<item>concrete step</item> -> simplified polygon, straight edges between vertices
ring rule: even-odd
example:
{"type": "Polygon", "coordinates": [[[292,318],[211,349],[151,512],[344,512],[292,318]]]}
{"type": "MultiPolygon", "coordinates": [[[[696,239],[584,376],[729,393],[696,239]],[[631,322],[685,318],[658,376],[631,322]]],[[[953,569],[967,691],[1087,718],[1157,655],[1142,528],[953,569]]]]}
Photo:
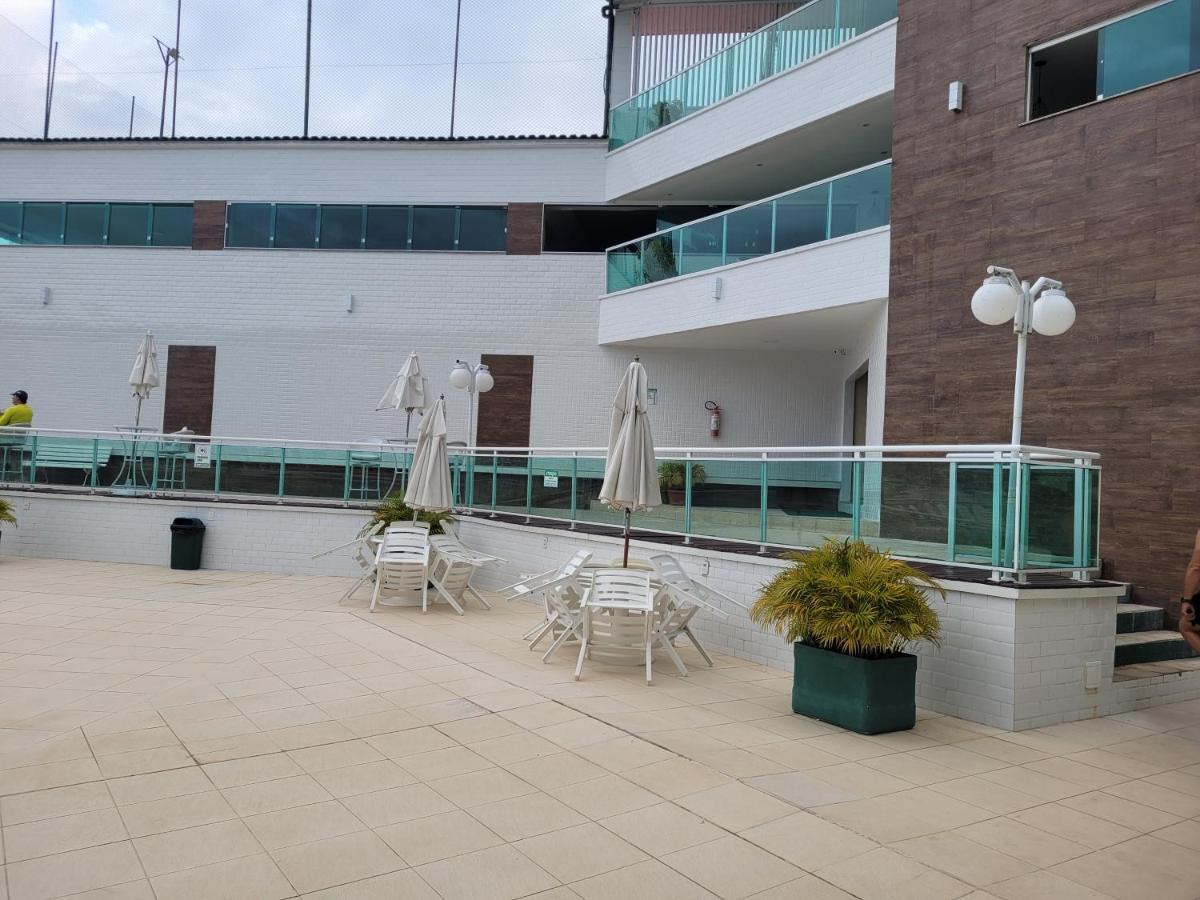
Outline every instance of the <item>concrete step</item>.
{"type": "Polygon", "coordinates": [[[1117,634],[1162,630],[1164,622],[1164,610],[1158,607],[1131,603],[1120,603],[1117,607],[1117,619],[1116,630],[1117,634]]]}
{"type": "Polygon", "coordinates": [[[1177,631],[1155,630],[1120,634],[1116,636],[1114,666],[1118,667],[1135,664],[1157,662],[1192,658],[1194,655],[1181,634],[1177,631]]]}
{"type": "Polygon", "coordinates": [[[1143,663],[1119,666],[1114,669],[1114,683],[1168,675],[1176,675],[1193,677],[1200,676],[1200,656],[1189,659],[1179,659],[1148,663],[1143,663]]]}

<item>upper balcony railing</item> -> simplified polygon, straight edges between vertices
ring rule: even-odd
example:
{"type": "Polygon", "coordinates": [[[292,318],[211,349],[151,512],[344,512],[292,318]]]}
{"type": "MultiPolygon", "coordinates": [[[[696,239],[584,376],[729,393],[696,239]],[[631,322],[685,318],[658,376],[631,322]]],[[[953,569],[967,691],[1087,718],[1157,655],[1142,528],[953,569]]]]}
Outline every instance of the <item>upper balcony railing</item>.
{"type": "Polygon", "coordinates": [[[610,113],[610,151],[696,112],[701,110],[830,50],[897,17],[897,0],[815,0],[708,58],[613,108],[610,113]]]}
{"type": "Polygon", "coordinates": [[[890,224],[891,160],[662,231],[607,250],[607,293],[699,272],[883,226],[890,224]]]}
{"type": "MultiPolygon", "coordinates": [[[[634,526],[645,531],[792,549],[811,547],[828,538],[858,538],[903,557],[1017,576],[1039,571],[1084,574],[1097,568],[1100,473],[1096,453],[1000,445],[924,445],[904,446],[721,448],[659,448],[657,454],[664,504],[634,516],[634,526]]],[[[0,428],[0,488],[199,500],[283,502],[369,509],[385,496],[404,489],[411,464],[411,447],[401,443],[350,443],[0,428]]],[[[618,526],[623,516],[598,500],[604,474],[605,448],[453,448],[449,452],[456,509],[465,512],[515,515],[534,520],[618,526]]]]}

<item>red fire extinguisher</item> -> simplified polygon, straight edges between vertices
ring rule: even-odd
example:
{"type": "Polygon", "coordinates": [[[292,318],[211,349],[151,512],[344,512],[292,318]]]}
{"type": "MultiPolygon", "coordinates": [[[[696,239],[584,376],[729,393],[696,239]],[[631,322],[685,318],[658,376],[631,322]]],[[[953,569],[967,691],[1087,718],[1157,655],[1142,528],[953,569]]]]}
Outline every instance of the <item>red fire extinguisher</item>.
{"type": "Polygon", "coordinates": [[[721,420],[721,409],[719,405],[713,401],[706,401],[704,408],[710,412],[709,423],[710,436],[715,438],[720,436],[721,420]]]}

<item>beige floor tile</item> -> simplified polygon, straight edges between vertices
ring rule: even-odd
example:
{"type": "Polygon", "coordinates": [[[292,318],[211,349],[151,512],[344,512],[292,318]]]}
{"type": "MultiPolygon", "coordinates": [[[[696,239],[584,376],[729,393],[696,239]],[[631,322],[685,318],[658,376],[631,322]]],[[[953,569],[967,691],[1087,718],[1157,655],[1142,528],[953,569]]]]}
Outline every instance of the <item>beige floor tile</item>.
{"type": "Polygon", "coordinates": [[[951,824],[934,822],[919,814],[919,810],[910,802],[896,794],[880,797],[816,807],[813,812],[825,819],[880,843],[890,843],[922,836],[950,828],[951,824]]]}
{"type": "Polygon", "coordinates": [[[612,740],[586,745],[575,750],[578,755],[614,773],[622,773],[645,766],[675,759],[674,754],[643,739],[630,735],[626,735],[612,740]]]}
{"type": "Polygon", "coordinates": [[[373,832],[365,831],[271,851],[275,861],[298,892],[305,893],[353,882],[405,868],[406,864],[373,832]]]}
{"type": "Polygon", "coordinates": [[[647,807],[604,819],[600,823],[639,849],[653,856],[661,856],[672,852],[715,840],[723,836],[721,830],[698,816],[672,803],[661,803],[654,806],[647,807]]]}
{"type": "Polygon", "coordinates": [[[458,806],[464,809],[488,803],[512,798],[536,792],[537,788],[533,786],[502,768],[493,768],[428,782],[428,785],[458,806]]]}
{"type": "MultiPolygon", "coordinates": [[[[1182,773],[1169,773],[1138,781],[1132,781],[1114,785],[1104,788],[1104,792],[1148,806],[1184,818],[1200,817],[1200,795],[1189,792],[1189,780],[1200,781],[1182,773]]],[[[1200,756],[1200,745],[1198,745],[1198,756],[1200,756]]]]}
{"type": "Polygon", "coordinates": [[[960,749],[979,754],[1010,766],[1023,764],[1048,757],[1049,753],[1002,738],[988,736],[964,742],[957,745],[960,749]]]}
{"type": "Polygon", "coordinates": [[[471,744],[522,732],[522,727],[496,713],[440,724],[436,728],[461,744],[471,744]]]}
{"type": "Polygon", "coordinates": [[[758,751],[765,748],[757,748],[753,751],[739,748],[731,748],[710,754],[703,754],[696,756],[697,760],[733,778],[742,779],[763,775],[781,773],[789,771],[788,766],[761,755],[758,751]]]}
{"type": "Polygon", "coordinates": [[[742,837],[801,868],[810,872],[822,865],[859,856],[877,848],[875,842],[810,813],[798,812],[790,816],[743,831],[742,837]]]}
{"type": "Polygon", "coordinates": [[[470,814],[509,842],[583,823],[586,819],[577,812],[553,797],[543,793],[537,793],[474,807],[470,814]]]}
{"type": "Polygon", "coordinates": [[[454,698],[445,701],[410,707],[406,707],[407,711],[419,720],[428,725],[435,725],[485,714],[489,711],[467,699],[459,698],[454,698]]]}
{"type": "Polygon", "coordinates": [[[814,874],[863,900],[950,900],[970,894],[972,887],[940,872],[931,869],[890,849],[880,848],[857,857],[820,868],[814,874]]]}
{"type": "Polygon", "coordinates": [[[510,846],[500,846],[421,866],[416,871],[445,900],[510,900],[555,887],[556,879],[529,859],[510,846]]]}
{"type": "Polygon", "coordinates": [[[1178,846],[1147,835],[1129,841],[1058,865],[1051,871],[1062,876],[1120,900],[1141,900],[1152,897],[1156,900],[1193,900],[1197,895],[1197,879],[1180,877],[1179,869],[1170,865],[1155,865],[1151,861],[1178,858],[1178,846]]]}
{"type": "Polygon", "coordinates": [[[457,810],[382,827],[377,830],[378,835],[410,866],[417,866],[504,844],[504,840],[465,812],[457,810]]]}
{"type": "Polygon", "coordinates": [[[343,801],[344,805],[367,825],[374,828],[455,810],[454,804],[424,784],[412,784],[406,786],[347,797],[343,801]]]}
{"type": "Polygon", "coordinates": [[[96,757],[99,767],[105,778],[114,778],[169,770],[193,766],[195,761],[186,749],[179,745],[145,750],[139,750],[96,757]]]}
{"type": "Polygon", "coordinates": [[[302,725],[274,730],[265,733],[282,750],[294,750],[353,740],[357,737],[339,723],[330,721],[302,725]]]}
{"type": "Polygon", "coordinates": [[[584,900],[631,900],[635,898],[660,898],[674,900],[714,900],[715,895],[657,860],[649,860],[644,862],[578,882],[571,886],[584,900]]]}
{"type": "Polygon", "coordinates": [[[403,768],[391,761],[385,760],[323,771],[315,774],[313,778],[334,797],[340,798],[392,788],[414,783],[415,778],[403,768]]]}
{"type": "Polygon", "coordinates": [[[252,733],[250,734],[235,734],[230,736],[197,741],[189,740],[185,741],[188,750],[199,764],[203,764],[273,753],[282,749],[277,741],[266,733],[252,733]]]}
{"type": "Polygon", "coordinates": [[[811,808],[861,799],[857,793],[830,784],[801,772],[789,772],[785,773],[757,776],[745,779],[746,784],[779,798],[794,806],[802,808],[811,808]]]}
{"type": "Polygon", "coordinates": [[[233,820],[168,832],[135,839],[134,844],[146,873],[151,877],[261,853],[262,848],[242,821],[233,820]]]}
{"type": "Polygon", "coordinates": [[[553,755],[514,763],[507,764],[505,768],[522,779],[544,790],[561,787],[597,778],[606,774],[604,769],[572,753],[563,751],[553,755]]]}
{"type": "Polygon", "coordinates": [[[1156,763],[1148,763],[1135,757],[1123,756],[1104,749],[1092,749],[1070,754],[1065,758],[1108,771],[1128,779],[1135,779],[1161,773],[1169,768],[1156,763]]]}
{"type": "Polygon", "coordinates": [[[879,796],[913,788],[913,783],[859,763],[843,763],[836,765],[811,769],[805,772],[807,776],[863,797],[879,796]]]}
{"type": "Polygon", "coordinates": [[[290,756],[284,753],[275,753],[266,755],[209,764],[202,767],[205,773],[217,788],[235,787],[303,774],[302,770],[290,756]]]}
{"type": "Polygon", "coordinates": [[[955,833],[1042,869],[1088,853],[1091,848],[1007,817],[999,817],[958,828],[955,833]]]}
{"type": "Polygon", "coordinates": [[[7,885],[12,900],[44,900],[143,879],[143,870],[132,845],[128,840],[10,864],[6,866],[7,885]]]}
{"type": "Polygon", "coordinates": [[[816,748],[800,741],[788,740],[780,743],[766,744],[755,747],[754,752],[761,757],[781,765],[792,771],[803,771],[837,764],[843,761],[841,757],[816,748]]]}
{"type": "Polygon", "coordinates": [[[1101,768],[1063,757],[1052,757],[1026,764],[1025,768],[1069,782],[1088,790],[1102,789],[1128,780],[1126,777],[1101,768]]]}
{"type": "Polygon", "coordinates": [[[1064,799],[1062,803],[1067,807],[1099,817],[1142,833],[1150,832],[1175,823],[1183,818],[1137,802],[1116,796],[1107,792],[1098,791],[1064,799]]]}
{"type": "Polygon", "coordinates": [[[91,735],[88,740],[96,757],[119,753],[173,746],[180,744],[173,731],[164,725],[133,731],[91,735]]]}
{"type": "Polygon", "coordinates": [[[403,870],[304,895],[302,900],[440,900],[437,894],[414,871],[403,870]]]}
{"type": "Polygon", "coordinates": [[[332,799],[330,794],[310,775],[301,775],[223,789],[222,793],[240,816],[246,816],[275,811],[332,799]]]}
{"type": "Polygon", "coordinates": [[[853,896],[830,884],[812,875],[806,875],[796,880],[753,895],[749,900],[854,900],[853,896]]]}
{"type": "Polygon", "coordinates": [[[294,889],[269,856],[261,854],[243,857],[193,868],[153,878],[152,884],[158,900],[240,900],[284,900],[295,895],[294,889]]]}
{"type": "Polygon", "coordinates": [[[930,785],[928,790],[971,804],[998,814],[1011,814],[1046,802],[1045,798],[1040,798],[1030,793],[994,783],[985,779],[981,776],[970,776],[930,785]]]}
{"type": "Polygon", "coordinates": [[[606,818],[636,809],[657,804],[661,798],[647,790],[615,775],[607,775],[599,778],[554,789],[549,792],[563,802],[592,819],[606,818]]]}
{"type": "Polygon", "coordinates": [[[1020,876],[1008,881],[990,885],[988,889],[992,894],[1005,900],[1108,900],[1108,896],[1071,880],[1047,871],[1040,871],[1020,876]]]}
{"type": "Polygon", "coordinates": [[[465,747],[451,747],[444,749],[402,757],[401,765],[418,779],[424,781],[453,776],[491,768],[493,763],[465,747]]]}
{"type": "Polygon", "coordinates": [[[401,731],[373,736],[366,738],[366,742],[389,758],[396,759],[457,746],[454,740],[433,727],[427,725],[401,731]]]}
{"type": "Polygon", "coordinates": [[[237,815],[234,810],[218,791],[210,791],[206,793],[188,795],[181,798],[168,798],[123,806],[119,810],[130,836],[134,838],[232,819],[237,815]]]}
{"type": "Polygon", "coordinates": [[[799,869],[755,845],[736,836],[727,836],[712,842],[699,845],[664,856],[661,861],[726,900],[737,900],[798,878],[803,874],[799,869]]]}
{"type": "Polygon", "coordinates": [[[922,862],[928,867],[941,871],[976,887],[985,887],[996,882],[1010,879],[1034,871],[1034,866],[951,832],[942,832],[896,843],[890,846],[904,855],[922,862]]]}
{"type": "Polygon", "coordinates": [[[796,807],[759,790],[738,782],[728,784],[684,796],[675,801],[678,805],[727,830],[737,832],[795,813],[796,807]]]}
{"type": "Polygon", "coordinates": [[[1011,814],[1009,818],[1068,840],[1092,850],[1099,850],[1135,838],[1139,832],[1108,820],[1073,808],[1062,803],[1050,803],[1011,814]]]}
{"type": "Polygon", "coordinates": [[[269,851],[353,833],[365,830],[364,824],[338,801],[328,801],[247,817],[244,821],[262,847],[269,851]]]}
{"type": "Polygon", "coordinates": [[[5,860],[10,863],[124,840],[127,836],[122,820],[114,807],[72,814],[11,826],[5,826],[3,830],[3,850],[5,860]]]}
{"type": "Polygon", "coordinates": [[[927,761],[962,775],[978,775],[1005,767],[1010,764],[971,749],[972,741],[965,748],[962,744],[936,746],[913,751],[906,755],[927,761]]]}
{"type": "Polygon", "coordinates": [[[186,768],[107,781],[108,787],[118,806],[183,796],[213,790],[213,785],[199,767],[186,768]]]}
{"type": "Polygon", "coordinates": [[[0,796],[35,791],[101,780],[102,776],[96,762],[89,758],[45,763],[0,771],[0,796]]]}
{"type": "MultiPolygon", "coordinates": [[[[155,895],[150,881],[143,879],[70,895],[70,900],[155,900],[155,895]]],[[[4,893],[0,890],[0,897],[6,897],[4,893]]]]}
{"type": "Polygon", "coordinates": [[[696,762],[671,755],[663,761],[620,772],[625,779],[667,799],[674,799],[688,794],[729,783],[731,779],[722,773],[696,762]]]}
{"type": "Polygon", "coordinates": [[[504,711],[498,715],[526,729],[535,729],[576,719],[581,717],[580,713],[560,703],[549,701],[504,711]]]}
{"type": "Polygon", "coordinates": [[[925,786],[950,780],[961,777],[961,773],[946,766],[918,756],[913,752],[903,752],[875,758],[864,761],[864,766],[901,779],[912,784],[925,786]]]}
{"type": "Polygon", "coordinates": [[[854,761],[881,756],[893,752],[888,748],[854,734],[839,731],[834,733],[813,738],[805,739],[804,743],[808,746],[840,758],[843,761],[854,761]]]}
{"type": "Polygon", "coordinates": [[[612,871],[648,859],[645,853],[594,822],[580,825],[522,840],[513,846],[562,882],[568,883],[612,871]]]}
{"type": "Polygon", "coordinates": [[[1158,830],[1152,833],[1154,837],[1171,842],[1190,849],[1195,845],[1197,821],[1190,822],[1181,822],[1163,829],[1158,830]]]}
{"type": "Polygon", "coordinates": [[[623,733],[616,728],[596,719],[584,717],[547,726],[537,729],[538,734],[562,748],[569,750],[621,737],[623,733]]]}
{"type": "Polygon", "coordinates": [[[369,763],[385,759],[379,751],[361,739],[290,751],[288,755],[305,771],[311,774],[328,770],[369,763]]]}
{"type": "Polygon", "coordinates": [[[114,804],[105,784],[100,781],[86,784],[16,795],[0,798],[0,821],[7,827],[60,816],[111,808],[114,804]]]}
{"type": "Polygon", "coordinates": [[[517,733],[478,742],[470,744],[470,749],[495,764],[502,765],[549,756],[560,752],[561,748],[556,744],[536,734],[524,731],[517,733]]]}
{"type": "Polygon", "coordinates": [[[362,738],[390,733],[413,728],[426,727],[416,718],[403,710],[389,709],[384,711],[345,717],[338,716],[338,721],[354,735],[362,738]]]}

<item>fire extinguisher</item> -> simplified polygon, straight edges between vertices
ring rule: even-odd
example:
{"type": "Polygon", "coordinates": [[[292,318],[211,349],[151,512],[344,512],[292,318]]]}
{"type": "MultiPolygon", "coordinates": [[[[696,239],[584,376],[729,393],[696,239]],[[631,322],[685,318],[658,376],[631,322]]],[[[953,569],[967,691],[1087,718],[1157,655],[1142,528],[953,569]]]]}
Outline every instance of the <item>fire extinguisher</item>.
{"type": "Polygon", "coordinates": [[[721,420],[721,409],[719,405],[713,401],[706,401],[704,408],[710,412],[709,421],[709,429],[711,437],[716,438],[720,436],[721,420]]]}

